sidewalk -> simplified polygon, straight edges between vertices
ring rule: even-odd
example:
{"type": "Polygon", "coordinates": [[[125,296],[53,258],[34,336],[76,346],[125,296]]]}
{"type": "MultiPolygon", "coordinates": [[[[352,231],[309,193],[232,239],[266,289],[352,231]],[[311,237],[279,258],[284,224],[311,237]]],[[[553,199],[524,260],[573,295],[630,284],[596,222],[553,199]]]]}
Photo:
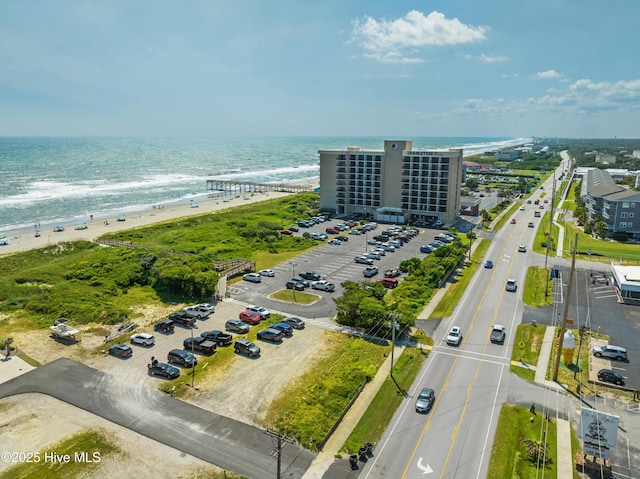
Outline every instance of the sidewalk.
{"type": "MultiPolygon", "coordinates": [[[[573,456],[571,446],[571,428],[570,421],[556,418],[557,428],[557,456],[556,460],[557,468],[557,477],[562,478],[569,477],[573,477],[573,456]]],[[[540,350],[539,358],[535,373],[535,377],[534,382],[554,390],[559,390],[566,391],[560,384],[546,379],[546,374],[548,370],[551,357],[552,349],[555,343],[555,327],[547,326],[544,337],[540,350]]]]}

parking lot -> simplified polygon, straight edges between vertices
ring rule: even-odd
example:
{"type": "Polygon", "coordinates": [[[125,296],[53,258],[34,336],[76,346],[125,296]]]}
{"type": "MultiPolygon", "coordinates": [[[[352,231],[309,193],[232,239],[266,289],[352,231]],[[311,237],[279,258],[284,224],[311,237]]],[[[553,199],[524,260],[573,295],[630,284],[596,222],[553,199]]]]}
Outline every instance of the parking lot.
{"type": "MultiPolygon", "coordinates": [[[[569,306],[568,317],[574,320],[574,327],[578,328],[585,325],[592,331],[608,335],[610,344],[627,348],[629,362],[610,361],[611,369],[621,374],[625,379],[625,387],[640,390],[640,321],[640,306],[619,304],[611,281],[607,281],[608,273],[606,267],[599,266],[595,269],[589,266],[576,268],[574,279],[574,288],[569,297],[569,306]]],[[[563,305],[562,308],[554,307],[535,308],[525,307],[523,323],[530,322],[534,319],[541,324],[558,324],[563,305]]],[[[567,294],[567,284],[569,276],[569,267],[561,266],[560,270],[563,287],[562,297],[554,298],[554,301],[563,301],[567,294]]]]}
{"type": "MultiPolygon", "coordinates": [[[[414,257],[422,258],[427,255],[420,253],[420,247],[432,241],[443,230],[420,228],[417,236],[393,252],[388,252],[378,260],[373,260],[373,265],[379,269],[379,273],[371,278],[365,278],[363,273],[367,265],[357,263],[353,260],[377,247],[367,243],[388,226],[380,224],[377,229],[361,235],[352,235],[347,231],[340,233],[349,240],[338,245],[328,244],[328,239],[320,246],[272,268],[275,272],[275,277],[263,277],[261,283],[242,281],[230,285],[227,290],[231,298],[246,303],[255,303],[276,311],[281,311],[286,314],[299,316],[332,324],[336,312],[335,305],[331,298],[342,295],[341,283],[345,281],[373,281],[383,277],[384,270],[397,268],[401,261],[414,257]],[[279,302],[268,298],[271,293],[284,288],[287,281],[305,271],[314,271],[337,287],[333,293],[309,289],[305,291],[317,294],[320,300],[310,305],[305,305],[279,302]]],[[[327,228],[333,227],[342,221],[333,219],[310,228],[302,228],[294,235],[301,235],[306,232],[313,233],[324,233],[327,228]]],[[[336,235],[328,235],[329,240],[336,235]]],[[[398,278],[402,282],[402,276],[398,278]]]]}

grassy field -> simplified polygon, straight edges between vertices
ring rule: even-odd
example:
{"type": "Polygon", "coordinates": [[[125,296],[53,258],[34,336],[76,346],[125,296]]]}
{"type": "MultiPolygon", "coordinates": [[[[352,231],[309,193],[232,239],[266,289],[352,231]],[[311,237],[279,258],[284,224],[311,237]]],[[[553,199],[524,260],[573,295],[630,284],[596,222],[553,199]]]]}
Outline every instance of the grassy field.
{"type": "Polygon", "coordinates": [[[578,257],[582,260],[590,260],[595,261],[602,260],[606,262],[615,261],[629,261],[637,265],[640,261],[640,245],[617,242],[612,240],[602,240],[596,239],[589,235],[584,234],[584,232],[571,223],[564,223],[565,229],[565,256],[570,257],[572,248],[572,244],[576,233],[578,234],[578,257]],[[587,254],[590,249],[591,255],[587,254]]]}
{"type": "MultiPolygon", "coordinates": [[[[515,362],[522,363],[533,366],[537,366],[541,347],[546,329],[546,326],[542,325],[533,326],[530,324],[519,324],[517,330],[511,360],[515,362]]],[[[533,381],[535,375],[535,371],[518,366],[512,366],[510,371],[526,380],[533,381]]]]}
{"type": "Polygon", "coordinates": [[[482,239],[474,250],[471,260],[460,272],[456,277],[455,282],[449,286],[444,296],[430,315],[429,319],[449,317],[453,314],[453,310],[457,305],[478,268],[480,267],[485,254],[490,244],[490,240],[486,239],[482,239]]]}
{"type": "Polygon", "coordinates": [[[20,478],[37,479],[47,479],[52,477],[69,479],[89,477],[100,465],[100,460],[104,460],[110,455],[123,452],[100,430],[86,430],[69,437],[41,451],[32,451],[40,457],[39,461],[21,463],[6,470],[0,474],[0,479],[16,479],[20,478]],[[70,462],[54,461],[45,461],[45,454],[54,452],[61,455],[70,455],[70,462]],[[84,451],[89,453],[88,459],[95,461],[83,460],[75,460],[75,454],[84,451]]]}
{"type": "Polygon", "coordinates": [[[317,365],[283,389],[280,394],[270,405],[264,416],[268,420],[264,427],[274,428],[280,432],[296,438],[302,446],[316,451],[328,432],[366,378],[372,378],[390,352],[390,344],[379,345],[361,338],[337,334],[332,337],[332,342],[325,345],[322,356],[317,356],[317,365]]]}
{"type": "Polygon", "coordinates": [[[396,362],[393,375],[395,382],[389,377],[387,378],[340,451],[355,455],[361,446],[368,442],[376,445],[403,400],[404,396],[398,386],[404,391],[409,391],[428,354],[426,350],[413,348],[406,348],[396,362]]]}
{"type": "Polygon", "coordinates": [[[557,431],[556,422],[552,420],[547,421],[541,412],[533,416],[528,407],[513,405],[505,405],[501,408],[487,479],[537,479],[541,477],[557,478],[556,462],[557,452],[557,431]],[[547,458],[550,458],[543,467],[527,456],[527,449],[523,441],[527,440],[540,441],[546,436],[547,458]]]}
{"type": "Polygon", "coordinates": [[[550,277],[550,268],[546,268],[536,266],[528,267],[523,294],[523,302],[528,305],[533,306],[540,306],[551,305],[553,300],[552,293],[553,289],[552,284],[552,280],[550,277]]]}
{"type": "Polygon", "coordinates": [[[319,300],[320,296],[316,294],[303,291],[297,291],[286,289],[281,289],[269,295],[269,298],[292,303],[303,304],[307,305],[319,300]]]}

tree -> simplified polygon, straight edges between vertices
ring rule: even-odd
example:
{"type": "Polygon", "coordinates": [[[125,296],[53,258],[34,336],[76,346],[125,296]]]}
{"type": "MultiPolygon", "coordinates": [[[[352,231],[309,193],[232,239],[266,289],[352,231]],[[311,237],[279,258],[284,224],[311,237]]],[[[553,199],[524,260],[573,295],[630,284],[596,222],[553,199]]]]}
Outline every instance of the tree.
{"type": "Polygon", "coordinates": [[[490,213],[486,210],[481,210],[480,213],[481,218],[483,222],[487,222],[491,221],[491,217],[490,213]]]}
{"type": "Polygon", "coordinates": [[[539,441],[528,439],[522,441],[525,446],[527,451],[527,456],[533,461],[537,463],[541,461],[541,462],[549,464],[553,460],[549,457],[547,445],[544,441],[539,441]]]}
{"type": "Polygon", "coordinates": [[[465,184],[467,188],[472,189],[470,190],[475,190],[477,189],[479,184],[477,179],[475,178],[468,178],[465,184]]]}
{"type": "Polygon", "coordinates": [[[466,235],[469,240],[469,261],[471,257],[471,250],[473,242],[477,237],[476,233],[471,230],[467,232],[466,235]]]}

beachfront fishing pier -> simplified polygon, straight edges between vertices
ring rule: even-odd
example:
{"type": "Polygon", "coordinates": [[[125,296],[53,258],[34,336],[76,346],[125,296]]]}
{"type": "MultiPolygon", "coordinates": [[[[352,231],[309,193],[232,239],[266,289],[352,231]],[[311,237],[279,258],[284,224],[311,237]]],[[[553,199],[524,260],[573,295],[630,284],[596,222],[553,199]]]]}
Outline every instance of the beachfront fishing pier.
{"type": "Polygon", "coordinates": [[[263,193],[269,191],[295,193],[313,191],[313,186],[309,181],[303,184],[297,183],[266,183],[252,182],[233,180],[207,180],[206,191],[218,191],[222,192],[226,195],[235,195],[245,193],[263,193]]]}

